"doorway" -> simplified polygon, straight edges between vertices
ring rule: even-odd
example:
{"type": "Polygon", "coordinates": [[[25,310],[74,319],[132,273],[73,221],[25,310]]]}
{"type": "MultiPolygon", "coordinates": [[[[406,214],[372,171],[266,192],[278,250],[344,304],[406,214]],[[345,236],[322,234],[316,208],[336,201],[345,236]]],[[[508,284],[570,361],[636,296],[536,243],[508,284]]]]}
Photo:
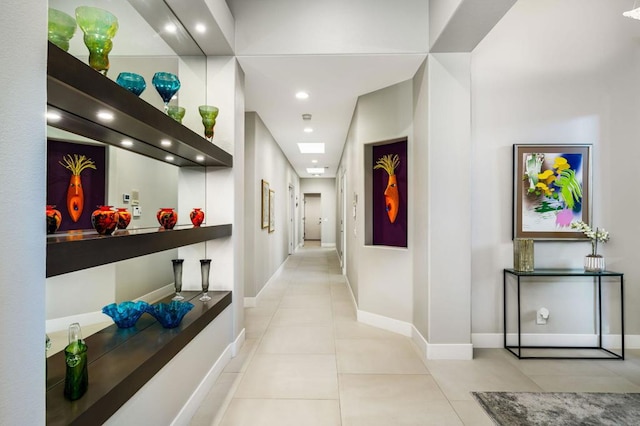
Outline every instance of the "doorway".
{"type": "Polygon", "coordinates": [[[294,253],[296,248],[295,239],[295,190],[293,186],[289,184],[289,192],[288,225],[288,237],[289,243],[288,248],[288,252],[290,255],[294,253]]]}
{"type": "Polygon", "coordinates": [[[304,198],[304,241],[321,241],[322,214],[321,205],[321,194],[317,193],[305,193],[304,198]]]}

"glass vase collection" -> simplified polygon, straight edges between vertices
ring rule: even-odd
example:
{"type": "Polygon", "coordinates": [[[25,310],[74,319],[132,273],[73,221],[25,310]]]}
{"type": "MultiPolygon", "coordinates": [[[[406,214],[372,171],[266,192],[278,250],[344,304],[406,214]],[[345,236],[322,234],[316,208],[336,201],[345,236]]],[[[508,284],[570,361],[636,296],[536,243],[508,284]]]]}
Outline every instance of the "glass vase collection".
{"type": "Polygon", "coordinates": [[[146,83],[144,79],[141,75],[135,73],[127,72],[121,72],[116,79],[116,83],[122,87],[133,93],[139,97],[146,88],[146,83]]]}
{"type": "Polygon", "coordinates": [[[211,298],[208,294],[209,284],[209,279],[211,259],[200,259],[201,269],[201,277],[202,289],[203,293],[199,300],[205,302],[211,300],[211,298]]]}
{"type": "Polygon", "coordinates": [[[178,216],[176,211],[172,208],[160,208],[156,215],[158,221],[162,228],[169,230],[174,228],[177,222],[178,216]]]}
{"type": "Polygon", "coordinates": [[[166,72],[156,72],[152,79],[152,83],[158,93],[161,97],[164,103],[164,109],[166,115],[169,107],[168,105],[170,101],[180,88],[181,84],[178,77],[174,74],[166,72]]]}
{"type": "Polygon", "coordinates": [[[75,33],[77,27],[76,20],[69,15],[57,9],[49,8],[48,11],[48,40],[63,50],[68,52],[69,46],[69,42],[75,33]]]}
{"type": "Polygon", "coordinates": [[[91,222],[95,230],[101,235],[111,235],[116,229],[118,225],[119,221],[119,217],[118,212],[114,210],[112,206],[100,206],[91,214],[91,222]]]}
{"type": "Polygon", "coordinates": [[[181,295],[182,287],[182,272],[184,259],[172,259],[174,278],[175,295],[171,300],[177,301],[184,300],[184,296],[181,295]]]}
{"type": "Polygon", "coordinates": [[[86,6],[81,6],[75,9],[77,23],[84,33],[84,42],[89,51],[89,65],[94,69],[106,75],[110,67],[108,55],[111,51],[113,47],[112,39],[116,34],[119,27],[117,18],[111,13],[105,10],[98,8],[86,6]]]}
{"type": "Polygon", "coordinates": [[[190,213],[190,219],[194,227],[198,227],[203,223],[205,215],[201,208],[194,208],[190,213]]]}

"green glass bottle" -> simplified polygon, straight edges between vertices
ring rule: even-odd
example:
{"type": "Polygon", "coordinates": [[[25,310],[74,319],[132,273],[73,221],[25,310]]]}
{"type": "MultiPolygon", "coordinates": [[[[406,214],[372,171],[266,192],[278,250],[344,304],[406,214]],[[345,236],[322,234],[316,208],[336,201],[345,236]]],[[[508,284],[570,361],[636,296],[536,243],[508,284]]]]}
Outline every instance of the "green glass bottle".
{"type": "Polygon", "coordinates": [[[65,377],[64,396],[70,400],[76,400],[83,396],[88,387],[88,379],[87,346],[82,339],[80,326],[78,323],[74,323],[69,326],[69,343],[65,350],[66,372],[65,377]]]}

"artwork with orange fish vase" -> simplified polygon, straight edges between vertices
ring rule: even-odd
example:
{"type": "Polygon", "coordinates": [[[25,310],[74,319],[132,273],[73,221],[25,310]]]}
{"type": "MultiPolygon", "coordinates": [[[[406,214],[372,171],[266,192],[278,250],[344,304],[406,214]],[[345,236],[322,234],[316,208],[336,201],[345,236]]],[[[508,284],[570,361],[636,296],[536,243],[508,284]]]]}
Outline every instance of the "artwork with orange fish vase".
{"type": "Polygon", "coordinates": [[[399,195],[395,170],[399,165],[400,161],[398,155],[387,154],[378,159],[373,169],[382,169],[386,171],[388,175],[388,181],[386,189],[384,193],[385,203],[385,208],[390,222],[395,224],[399,209],[399,195]]]}
{"type": "Polygon", "coordinates": [[[77,222],[82,214],[84,207],[85,198],[81,178],[81,173],[86,169],[96,169],[94,161],[84,155],[74,154],[72,157],[69,153],[58,163],[68,170],[72,173],[67,191],[67,195],[66,202],[69,215],[73,222],[77,222]]]}

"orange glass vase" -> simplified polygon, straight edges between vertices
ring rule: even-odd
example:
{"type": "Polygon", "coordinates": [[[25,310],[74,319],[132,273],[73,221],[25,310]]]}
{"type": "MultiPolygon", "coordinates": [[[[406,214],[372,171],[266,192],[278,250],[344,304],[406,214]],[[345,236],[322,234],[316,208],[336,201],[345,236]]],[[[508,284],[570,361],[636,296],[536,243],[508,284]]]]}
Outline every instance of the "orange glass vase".
{"type": "Polygon", "coordinates": [[[158,210],[156,217],[159,223],[163,228],[168,230],[173,229],[177,222],[178,216],[176,211],[172,208],[162,208],[158,210]]]}
{"type": "Polygon", "coordinates": [[[61,224],[62,218],[60,211],[55,209],[56,205],[46,205],[46,228],[47,234],[52,234],[56,232],[61,224]]]}
{"type": "Polygon", "coordinates": [[[191,211],[190,215],[190,219],[192,223],[195,227],[198,227],[203,223],[205,215],[201,208],[195,208],[191,211]]]}
{"type": "Polygon", "coordinates": [[[92,224],[95,230],[101,235],[110,235],[114,232],[118,225],[119,215],[117,211],[113,210],[112,206],[101,206],[92,213],[91,220],[92,224]]]}
{"type": "Polygon", "coordinates": [[[120,229],[126,229],[129,224],[130,224],[132,217],[131,212],[130,212],[125,208],[117,208],[118,216],[118,223],[117,228],[120,229]]]}

